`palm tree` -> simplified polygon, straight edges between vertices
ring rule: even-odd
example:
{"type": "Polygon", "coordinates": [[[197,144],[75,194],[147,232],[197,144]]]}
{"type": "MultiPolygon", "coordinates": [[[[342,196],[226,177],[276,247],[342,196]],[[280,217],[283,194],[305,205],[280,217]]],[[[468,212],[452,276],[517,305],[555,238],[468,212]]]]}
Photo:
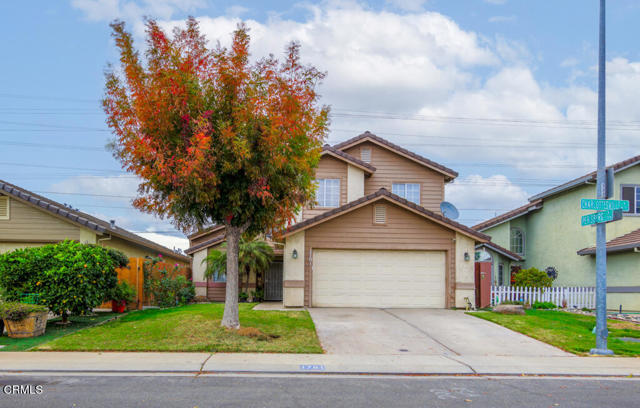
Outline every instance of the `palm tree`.
{"type": "MultiPolygon", "coordinates": [[[[273,256],[273,249],[264,241],[256,239],[246,239],[242,237],[239,243],[239,271],[245,275],[245,288],[244,292],[248,294],[249,290],[249,281],[251,274],[256,274],[256,283],[258,283],[258,276],[264,274],[269,267],[273,256]]],[[[205,278],[218,277],[226,274],[226,252],[216,250],[212,252],[202,261],[207,263],[207,267],[205,271],[205,278]]],[[[227,245],[224,243],[223,248],[227,245]]]]}

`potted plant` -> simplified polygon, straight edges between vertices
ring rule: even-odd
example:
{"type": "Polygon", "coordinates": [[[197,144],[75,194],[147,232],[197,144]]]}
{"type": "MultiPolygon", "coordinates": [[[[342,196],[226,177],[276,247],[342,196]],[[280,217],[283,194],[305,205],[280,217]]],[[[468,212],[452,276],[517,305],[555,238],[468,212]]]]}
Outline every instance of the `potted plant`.
{"type": "Polygon", "coordinates": [[[114,289],[112,293],[112,312],[119,313],[123,313],[126,309],[126,305],[134,300],[136,296],[136,292],[135,288],[131,285],[124,281],[118,284],[114,289]]]}
{"type": "Polygon", "coordinates": [[[0,305],[0,316],[3,320],[8,332],[8,336],[12,338],[20,338],[35,337],[44,334],[46,327],[48,311],[47,307],[40,305],[28,304],[16,302],[2,302],[0,305]]]}

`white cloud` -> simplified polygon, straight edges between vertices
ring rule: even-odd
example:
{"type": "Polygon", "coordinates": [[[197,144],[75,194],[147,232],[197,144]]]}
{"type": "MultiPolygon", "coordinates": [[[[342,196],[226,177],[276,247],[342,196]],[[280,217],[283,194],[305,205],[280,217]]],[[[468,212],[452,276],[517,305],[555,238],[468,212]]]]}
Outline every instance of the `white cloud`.
{"type": "Polygon", "coordinates": [[[68,193],[96,195],[96,201],[127,202],[131,202],[136,195],[139,182],[139,179],[134,176],[126,175],[120,176],[109,176],[105,177],[97,176],[87,176],[73,177],[54,184],[52,187],[53,191],[68,193]]]}
{"type": "Polygon", "coordinates": [[[445,199],[460,209],[460,221],[469,225],[477,224],[481,221],[492,217],[509,209],[515,208],[526,203],[528,195],[526,191],[503,175],[493,175],[489,177],[485,177],[475,174],[446,185],[445,190],[445,199]]]}
{"type": "Polygon", "coordinates": [[[516,21],[516,19],[517,19],[515,15],[511,15],[507,16],[493,16],[488,19],[488,22],[493,23],[512,22],[516,21]]]}
{"type": "Polygon", "coordinates": [[[189,247],[189,239],[182,237],[177,237],[163,234],[153,233],[139,233],[137,234],[156,243],[166,247],[170,249],[179,249],[183,251],[189,247]]]}

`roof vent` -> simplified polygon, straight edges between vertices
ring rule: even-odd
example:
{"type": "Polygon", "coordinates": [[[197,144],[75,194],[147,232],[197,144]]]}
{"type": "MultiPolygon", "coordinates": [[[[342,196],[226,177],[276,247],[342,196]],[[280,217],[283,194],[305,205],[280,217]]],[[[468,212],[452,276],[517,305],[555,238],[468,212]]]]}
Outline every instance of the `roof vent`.
{"type": "Polygon", "coordinates": [[[9,197],[4,196],[0,196],[0,219],[4,219],[5,220],[9,219],[9,197]]]}
{"type": "Polygon", "coordinates": [[[110,224],[111,228],[115,228],[116,225],[116,221],[112,219],[111,221],[110,219],[110,224]]]}
{"type": "Polygon", "coordinates": [[[386,206],[384,205],[378,205],[374,206],[374,223],[379,224],[385,224],[386,222],[386,206]]]}
{"type": "Polygon", "coordinates": [[[364,162],[369,163],[371,162],[371,149],[369,148],[361,148],[360,152],[361,156],[361,160],[364,162]]]}

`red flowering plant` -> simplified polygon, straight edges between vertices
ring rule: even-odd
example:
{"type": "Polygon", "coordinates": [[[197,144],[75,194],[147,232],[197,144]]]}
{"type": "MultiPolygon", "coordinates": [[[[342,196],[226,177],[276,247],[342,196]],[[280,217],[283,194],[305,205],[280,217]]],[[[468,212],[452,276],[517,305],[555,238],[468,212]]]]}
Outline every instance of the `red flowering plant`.
{"type": "Polygon", "coordinates": [[[103,101],[108,123],[115,137],[112,144],[114,154],[126,170],[135,174],[142,179],[134,207],[167,218],[186,233],[212,223],[225,225],[227,247],[227,291],[222,326],[239,328],[238,307],[238,243],[242,233],[257,234],[281,229],[294,219],[296,212],[314,198],[314,172],[328,128],[328,107],[319,105],[316,87],[326,74],[300,63],[300,46],[294,43],[288,46],[283,62],[271,56],[251,62],[249,56],[250,37],[246,27],[240,24],[234,32],[231,46],[208,48],[206,39],[201,35],[196,19],[189,18],[184,28],[176,28],[170,37],[152,20],[147,21],[147,48],[142,56],[135,48],[132,37],[121,21],[111,25],[120,56],[120,70],[108,69],[106,75],[106,94],[103,101]]]}

